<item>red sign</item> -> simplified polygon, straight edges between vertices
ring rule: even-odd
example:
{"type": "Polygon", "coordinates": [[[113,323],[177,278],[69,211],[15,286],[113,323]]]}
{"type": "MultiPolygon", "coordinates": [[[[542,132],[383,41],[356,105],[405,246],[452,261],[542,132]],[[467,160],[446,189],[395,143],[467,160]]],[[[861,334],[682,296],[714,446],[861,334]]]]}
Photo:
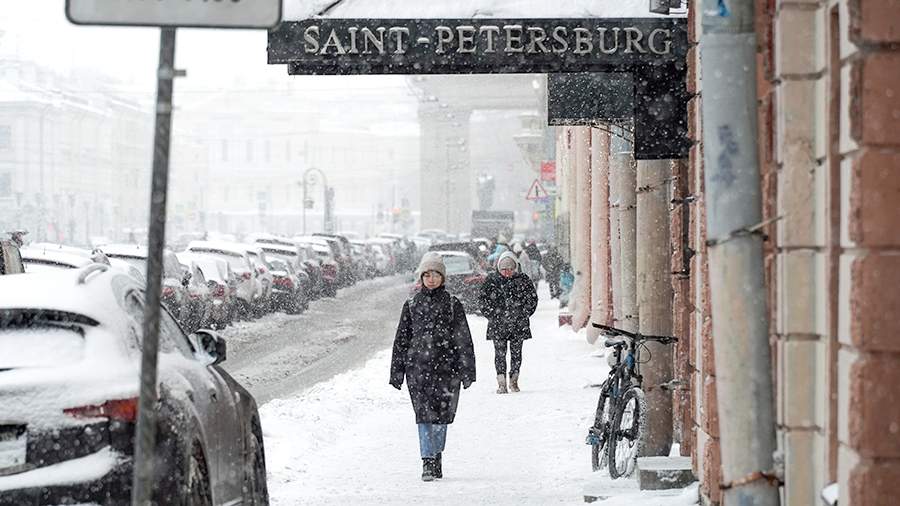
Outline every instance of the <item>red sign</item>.
{"type": "Polygon", "coordinates": [[[546,161],[541,163],[540,180],[543,181],[556,181],[556,165],[555,161],[546,161]]]}

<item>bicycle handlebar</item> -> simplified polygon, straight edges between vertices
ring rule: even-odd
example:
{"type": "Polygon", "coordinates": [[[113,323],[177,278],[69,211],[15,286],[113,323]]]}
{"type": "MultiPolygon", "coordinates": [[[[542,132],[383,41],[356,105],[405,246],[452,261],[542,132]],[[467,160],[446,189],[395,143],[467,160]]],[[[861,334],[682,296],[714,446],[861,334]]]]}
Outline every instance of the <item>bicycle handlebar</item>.
{"type": "Polygon", "coordinates": [[[678,341],[678,338],[674,336],[663,336],[643,335],[639,333],[634,333],[621,329],[592,322],[592,326],[599,329],[609,336],[621,336],[630,338],[637,341],[655,341],[664,344],[669,344],[678,341]]]}

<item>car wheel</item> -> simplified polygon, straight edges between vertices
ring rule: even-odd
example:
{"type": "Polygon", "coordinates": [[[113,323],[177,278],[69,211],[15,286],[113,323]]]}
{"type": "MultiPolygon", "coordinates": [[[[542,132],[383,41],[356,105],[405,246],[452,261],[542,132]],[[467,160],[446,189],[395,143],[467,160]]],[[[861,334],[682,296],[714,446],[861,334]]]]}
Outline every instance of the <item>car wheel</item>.
{"type": "Polygon", "coordinates": [[[207,462],[200,443],[195,441],[192,447],[188,472],[188,483],[189,487],[188,494],[189,504],[193,506],[212,506],[212,496],[210,484],[210,476],[208,470],[207,462]]]}
{"type": "Polygon", "coordinates": [[[248,435],[247,460],[245,468],[243,492],[244,498],[243,503],[248,505],[257,506],[267,506],[269,503],[266,478],[265,458],[262,444],[255,430],[248,435]]]}

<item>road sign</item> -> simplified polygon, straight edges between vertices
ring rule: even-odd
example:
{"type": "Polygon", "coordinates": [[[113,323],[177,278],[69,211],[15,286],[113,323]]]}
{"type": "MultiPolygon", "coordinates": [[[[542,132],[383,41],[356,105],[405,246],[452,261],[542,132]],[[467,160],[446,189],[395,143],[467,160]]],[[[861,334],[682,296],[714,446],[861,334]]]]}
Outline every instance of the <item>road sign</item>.
{"type": "Polygon", "coordinates": [[[540,201],[549,198],[549,195],[545,188],[543,187],[538,179],[535,179],[530,187],[526,196],[526,200],[535,201],[540,201]]]}
{"type": "Polygon", "coordinates": [[[556,161],[544,161],[541,163],[540,176],[541,181],[548,181],[552,182],[556,180],[556,161]]]}
{"type": "Polygon", "coordinates": [[[200,27],[233,28],[272,28],[281,21],[281,0],[260,0],[198,1],[172,0],[66,0],[66,15],[73,24],[94,25],[200,27]]]}

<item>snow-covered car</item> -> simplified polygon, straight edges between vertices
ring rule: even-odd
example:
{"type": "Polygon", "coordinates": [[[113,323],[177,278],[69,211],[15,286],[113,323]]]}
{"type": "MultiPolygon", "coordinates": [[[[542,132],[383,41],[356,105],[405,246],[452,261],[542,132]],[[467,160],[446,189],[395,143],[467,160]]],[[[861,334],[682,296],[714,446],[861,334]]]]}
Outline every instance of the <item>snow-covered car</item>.
{"type": "MultiPolygon", "coordinates": [[[[163,253],[162,289],[161,296],[164,304],[181,323],[189,316],[189,310],[187,306],[188,292],[184,282],[184,276],[180,264],[172,251],[167,249],[163,253]]],[[[148,251],[146,246],[132,244],[107,244],[97,248],[110,259],[117,259],[129,263],[142,272],[146,273],[148,251]]]]}
{"type": "Polygon", "coordinates": [[[333,255],[332,246],[324,239],[320,237],[301,236],[293,238],[298,245],[307,246],[321,267],[322,288],[321,295],[327,297],[333,297],[337,295],[338,284],[339,266],[333,255]]]}
{"type": "Polygon", "coordinates": [[[12,240],[4,239],[0,239],[0,275],[13,274],[20,274],[25,272],[23,263],[18,246],[12,240]]]}
{"type": "Polygon", "coordinates": [[[294,314],[302,312],[309,305],[302,285],[291,263],[279,258],[272,258],[268,260],[271,274],[273,275],[273,285],[272,302],[274,310],[294,314]]]}
{"type": "MultiPolygon", "coordinates": [[[[0,278],[0,407],[0,505],[63,504],[130,504],[136,420],[140,385],[141,343],[145,285],[123,272],[105,265],[95,264],[83,268],[0,278]]],[[[164,306],[160,318],[158,377],[156,472],[154,479],[154,504],[263,504],[266,500],[264,448],[257,407],[252,395],[219,367],[226,356],[225,340],[210,330],[187,336],[164,306]]]]}
{"type": "Polygon", "coordinates": [[[25,272],[33,273],[73,269],[80,268],[94,263],[90,256],[72,251],[55,248],[48,248],[40,246],[30,245],[20,249],[22,261],[25,267],[25,272]]]}
{"type": "Polygon", "coordinates": [[[185,254],[176,255],[185,273],[184,281],[188,296],[185,303],[188,311],[180,323],[187,332],[193,332],[208,324],[210,316],[212,304],[211,292],[204,274],[197,263],[188,258],[181,256],[185,254]]]}
{"type": "Polygon", "coordinates": [[[258,275],[252,265],[246,249],[240,244],[222,241],[193,241],[188,246],[186,252],[206,255],[226,261],[237,277],[236,293],[237,301],[237,316],[246,318],[253,312],[253,305],[259,294],[259,288],[258,275]]]}
{"type": "Polygon", "coordinates": [[[183,252],[177,254],[180,261],[194,263],[202,273],[208,287],[211,301],[210,309],[207,319],[207,324],[213,328],[224,328],[232,322],[234,318],[237,278],[231,270],[230,265],[224,260],[208,255],[183,252]]]}
{"type": "Polygon", "coordinates": [[[272,297],[274,277],[270,271],[265,253],[261,248],[256,245],[250,244],[240,244],[246,251],[253,267],[260,289],[254,308],[258,317],[272,310],[272,297]]]}
{"type": "MultiPolygon", "coordinates": [[[[289,270],[298,296],[301,300],[300,308],[305,309],[312,291],[311,278],[304,263],[306,256],[304,250],[291,241],[288,245],[283,242],[259,242],[255,243],[265,254],[270,266],[274,260],[280,260],[289,264],[289,269],[278,268],[282,271],[289,270]]],[[[272,300],[276,310],[287,310],[283,300],[284,295],[276,295],[278,291],[285,288],[278,286],[278,275],[272,274],[276,277],[273,281],[273,297],[280,300],[272,300]]],[[[281,284],[285,283],[283,278],[281,284]]]]}
{"type": "Polygon", "coordinates": [[[333,257],[338,264],[338,287],[345,287],[350,286],[356,283],[354,261],[350,249],[351,248],[349,240],[344,237],[333,234],[321,233],[314,233],[313,237],[324,239],[328,244],[331,249],[333,257]]]}

